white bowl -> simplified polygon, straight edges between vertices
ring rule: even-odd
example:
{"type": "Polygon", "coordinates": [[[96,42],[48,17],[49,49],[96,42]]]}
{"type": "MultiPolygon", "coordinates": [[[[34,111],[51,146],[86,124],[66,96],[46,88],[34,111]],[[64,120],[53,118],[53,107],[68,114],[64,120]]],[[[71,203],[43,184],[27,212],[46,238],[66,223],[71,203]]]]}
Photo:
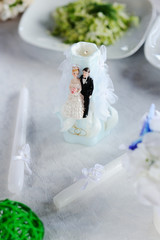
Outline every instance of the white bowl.
{"type": "MultiPolygon", "coordinates": [[[[33,3],[23,15],[19,25],[19,33],[22,38],[27,42],[36,46],[52,50],[63,51],[70,46],[63,43],[60,38],[51,36],[49,32],[52,28],[54,23],[51,17],[51,13],[56,9],[56,7],[64,5],[71,1],[67,0],[63,0],[59,1],[51,0],[35,0],[33,3]]],[[[136,15],[140,17],[140,23],[138,27],[131,28],[126,32],[122,38],[118,40],[115,44],[108,47],[108,59],[118,59],[127,57],[131,55],[137,51],[141,47],[145,40],[146,36],[155,16],[155,11],[151,4],[149,0],[117,0],[117,2],[126,4],[127,10],[130,14],[136,15]]],[[[111,3],[116,1],[110,0],[111,3]]]]}
{"type": "Polygon", "coordinates": [[[146,58],[151,64],[160,69],[160,17],[159,15],[156,19],[154,24],[148,36],[145,44],[145,48],[144,49],[146,58]]]}

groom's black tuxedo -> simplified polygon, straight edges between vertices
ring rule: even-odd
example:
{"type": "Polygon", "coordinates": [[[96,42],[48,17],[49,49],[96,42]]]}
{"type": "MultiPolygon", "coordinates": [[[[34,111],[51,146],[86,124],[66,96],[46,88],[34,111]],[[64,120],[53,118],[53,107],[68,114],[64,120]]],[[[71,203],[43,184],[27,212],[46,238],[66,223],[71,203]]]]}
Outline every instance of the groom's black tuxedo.
{"type": "Polygon", "coordinates": [[[92,94],[94,88],[93,79],[88,76],[88,78],[87,78],[85,83],[83,83],[83,75],[81,75],[80,79],[81,85],[81,89],[82,87],[81,93],[84,97],[84,111],[83,118],[86,118],[88,114],[89,106],[89,101],[90,103],[89,99],[92,94]]]}

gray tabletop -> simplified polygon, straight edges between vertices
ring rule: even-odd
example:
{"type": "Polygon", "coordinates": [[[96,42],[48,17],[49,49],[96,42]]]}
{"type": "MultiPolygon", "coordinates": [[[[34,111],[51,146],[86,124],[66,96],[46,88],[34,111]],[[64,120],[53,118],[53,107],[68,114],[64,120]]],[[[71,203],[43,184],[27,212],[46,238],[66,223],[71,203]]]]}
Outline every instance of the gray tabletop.
{"type": "Polygon", "coordinates": [[[64,58],[62,53],[42,49],[29,45],[22,41],[18,35],[17,30],[19,19],[16,20],[0,23],[0,142],[0,199],[8,198],[23,202],[32,208],[43,221],[46,229],[45,239],[94,240],[111,240],[158,240],[159,237],[152,223],[152,209],[144,206],[139,203],[133,189],[132,185],[122,170],[117,176],[101,185],[93,191],[59,211],[54,208],[52,200],[55,195],[73,182],[74,177],[79,176],[83,167],[91,167],[96,163],[105,164],[122,154],[122,150],[118,150],[121,143],[128,144],[131,140],[135,139],[139,131],[141,116],[148,111],[151,103],[155,103],[158,109],[160,109],[160,78],[159,71],[148,63],[144,57],[143,48],[131,57],[121,60],[108,61],[109,71],[114,84],[116,94],[118,95],[119,99],[115,106],[119,113],[119,123],[109,136],[105,137],[100,143],[92,147],[87,147],[80,145],[75,145],[64,142],[62,134],[60,131],[60,123],[53,111],[55,98],[56,87],[60,77],[60,73],[57,68],[64,58]],[[22,191],[19,195],[13,195],[7,191],[7,182],[16,113],[17,96],[19,91],[23,85],[28,86],[30,97],[30,104],[27,131],[27,141],[30,145],[32,158],[32,170],[33,172],[31,176],[25,175],[24,187],[22,191]]]}

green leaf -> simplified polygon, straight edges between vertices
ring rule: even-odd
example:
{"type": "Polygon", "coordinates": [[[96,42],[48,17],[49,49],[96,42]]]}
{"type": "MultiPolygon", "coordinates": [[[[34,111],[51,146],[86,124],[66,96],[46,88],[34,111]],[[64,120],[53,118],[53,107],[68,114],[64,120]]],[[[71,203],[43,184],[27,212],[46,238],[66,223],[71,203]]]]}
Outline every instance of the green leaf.
{"type": "Polygon", "coordinates": [[[23,1],[21,0],[16,0],[14,3],[9,5],[10,8],[12,8],[18,5],[22,5],[23,3],[23,1]]]}
{"type": "Polygon", "coordinates": [[[91,14],[96,14],[100,12],[109,17],[112,19],[115,19],[116,21],[117,17],[117,12],[113,7],[113,5],[109,3],[104,4],[100,4],[94,3],[92,4],[91,4],[89,12],[91,14]]]}

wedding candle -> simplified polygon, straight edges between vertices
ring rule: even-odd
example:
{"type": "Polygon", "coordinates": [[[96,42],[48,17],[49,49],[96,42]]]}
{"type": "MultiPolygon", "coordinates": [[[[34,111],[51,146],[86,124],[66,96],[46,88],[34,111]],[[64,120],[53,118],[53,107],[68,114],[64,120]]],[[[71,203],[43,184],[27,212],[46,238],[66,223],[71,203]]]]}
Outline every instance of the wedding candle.
{"type": "Polygon", "coordinates": [[[105,46],[97,47],[94,43],[84,42],[79,42],[72,45],[70,49],[66,53],[66,58],[59,67],[62,72],[62,76],[59,85],[59,94],[58,98],[60,107],[59,105],[58,115],[61,121],[61,128],[65,141],[72,143],[78,143],[91,146],[97,143],[110,132],[111,129],[114,128],[118,121],[118,113],[111,105],[117,100],[117,96],[114,93],[114,88],[108,72],[108,68],[106,63],[107,57],[107,51],[105,46]],[[70,88],[75,88],[77,92],[75,94],[70,88]],[[77,70],[75,74],[75,69],[77,70]]]}
{"type": "Polygon", "coordinates": [[[72,202],[86,194],[90,191],[92,190],[100,184],[112,177],[116,175],[121,169],[122,171],[122,160],[125,156],[125,154],[105,165],[104,168],[102,175],[102,176],[95,180],[88,178],[90,177],[86,178],[85,177],[81,178],[73,184],[62,191],[56,195],[53,199],[54,204],[58,210],[63,207],[64,207],[72,202]]]}
{"type": "Polygon", "coordinates": [[[11,159],[10,164],[8,179],[8,187],[9,191],[13,193],[17,193],[20,192],[23,186],[24,176],[24,166],[25,162],[18,156],[20,149],[26,142],[26,131],[27,119],[28,99],[28,91],[26,87],[23,87],[20,93],[17,111],[16,123],[15,124],[14,137],[12,147],[11,159]]]}

